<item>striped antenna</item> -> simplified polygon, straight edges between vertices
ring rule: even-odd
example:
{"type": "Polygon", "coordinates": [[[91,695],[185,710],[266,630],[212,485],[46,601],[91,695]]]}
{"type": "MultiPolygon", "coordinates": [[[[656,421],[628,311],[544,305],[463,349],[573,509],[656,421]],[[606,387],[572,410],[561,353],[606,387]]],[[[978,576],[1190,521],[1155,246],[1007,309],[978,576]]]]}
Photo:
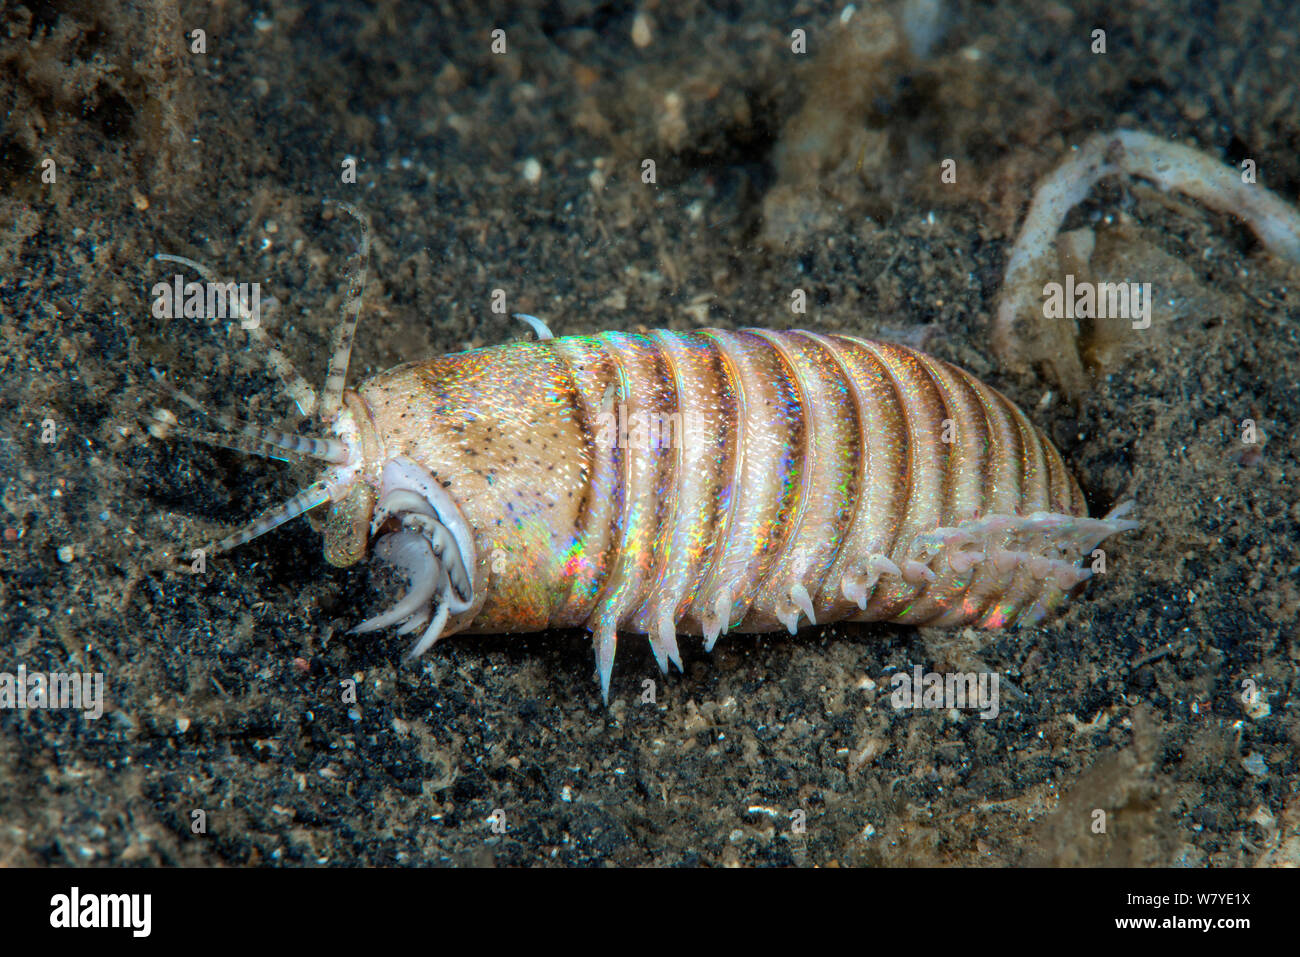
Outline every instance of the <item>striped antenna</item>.
{"type": "Polygon", "coordinates": [[[206,553],[211,556],[228,551],[269,532],[301,514],[330,500],[330,496],[325,482],[316,482],[280,505],[264,513],[256,519],[225,538],[209,546],[206,553]]]}
{"type": "Polygon", "coordinates": [[[140,421],[154,438],[165,440],[173,435],[210,446],[229,449],[244,454],[250,454],[273,460],[297,464],[305,460],[304,456],[241,436],[196,429],[179,424],[170,412],[163,408],[156,408],[151,416],[136,414],[140,421]]]}
{"type": "Polygon", "coordinates": [[[357,256],[358,264],[351,274],[347,298],[342,308],[341,320],[336,330],[333,353],[330,359],[320,405],[320,415],[326,421],[331,421],[341,407],[356,328],[359,321],[368,266],[370,225],[367,218],[350,204],[335,200],[324,200],[324,204],[336,206],[353,216],[361,226],[360,247],[357,256]]]}
{"type": "MultiPolygon", "coordinates": [[[[300,435],[239,420],[222,413],[211,410],[169,382],[156,370],[150,369],[158,387],[176,401],[221,425],[230,435],[222,435],[184,428],[164,419],[155,418],[163,427],[175,429],[179,434],[190,439],[265,456],[264,446],[338,465],[346,463],[348,454],[342,442],[334,439],[300,435]]],[[[158,437],[158,433],[151,428],[151,433],[158,437]]]]}
{"type": "MultiPolygon", "coordinates": [[[[264,365],[279,378],[284,394],[295,403],[304,416],[310,415],[316,407],[316,393],[280,347],[265,331],[260,324],[248,327],[241,321],[241,325],[258,348],[264,365]]],[[[153,256],[154,260],[173,263],[193,269],[208,282],[220,282],[207,267],[197,261],[178,255],[160,253],[153,256]]]]}

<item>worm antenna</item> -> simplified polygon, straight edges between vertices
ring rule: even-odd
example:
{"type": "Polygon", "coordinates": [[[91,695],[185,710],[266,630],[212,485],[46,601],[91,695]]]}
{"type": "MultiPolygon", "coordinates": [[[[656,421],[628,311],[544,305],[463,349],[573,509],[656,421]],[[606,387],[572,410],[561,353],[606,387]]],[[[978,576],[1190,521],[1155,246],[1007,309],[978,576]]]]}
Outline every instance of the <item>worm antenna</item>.
{"type": "Polygon", "coordinates": [[[150,369],[158,387],[173,399],[195,412],[216,422],[230,434],[224,435],[183,428],[175,424],[174,417],[155,414],[154,421],[164,434],[152,427],[149,432],[159,438],[165,438],[165,430],[173,430],[184,437],[201,442],[274,458],[284,458],[267,452],[266,447],[339,465],[347,463],[348,453],[343,443],[334,439],[299,435],[242,421],[210,409],[169,382],[156,370],[150,369]]]}
{"type": "Polygon", "coordinates": [[[240,436],[195,429],[179,424],[173,414],[167,409],[159,407],[151,415],[137,414],[138,418],[152,436],[163,441],[173,435],[206,445],[228,449],[244,454],[254,455],[273,460],[292,463],[305,461],[303,456],[240,436]]]}
{"type": "Polygon", "coordinates": [[[341,407],[343,392],[345,388],[350,355],[360,314],[368,267],[370,226],[367,218],[350,204],[335,200],[324,200],[325,204],[339,207],[357,220],[361,228],[361,239],[357,257],[358,263],[350,276],[347,298],[342,309],[341,320],[335,332],[334,350],[329,362],[327,375],[321,397],[320,414],[325,421],[331,421],[341,407]]]}
{"type": "MultiPolygon", "coordinates": [[[[310,415],[316,407],[316,394],[304,377],[297,371],[292,362],[278,345],[252,316],[242,314],[236,317],[258,349],[264,365],[279,378],[283,392],[299,409],[304,416],[310,415]]],[[[220,282],[209,269],[197,261],[178,255],[160,253],[153,256],[155,260],[184,266],[194,270],[209,283],[220,282]]],[[[275,300],[267,300],[269,305],[275,300]]]]}
{"type": "Polygon", "coordinates": [[[208,547],[208,555],[215,555],[228,551],[269,532],[301,514],[330,500],[326,482],[314,483],[277,507],[271,509],[225,538],[208,547]]]}

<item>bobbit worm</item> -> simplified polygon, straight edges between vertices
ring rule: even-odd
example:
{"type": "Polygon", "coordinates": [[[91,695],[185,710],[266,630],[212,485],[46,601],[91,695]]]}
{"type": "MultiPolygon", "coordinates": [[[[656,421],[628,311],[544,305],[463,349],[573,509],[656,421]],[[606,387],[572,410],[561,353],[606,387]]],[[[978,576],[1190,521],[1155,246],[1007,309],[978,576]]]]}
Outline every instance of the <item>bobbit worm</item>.
{"type": "Polygon", "coordinates": [[[721,634],[765,632],[844,620],[990,628],[1038,622],[1091,574],[1087,561],[1102,539],[1138,524],[1124,518],[1129,502],[1102,518],[1089,518],[1081,491],[1053,444],[1002,394],[942,360],[899,345],[809,331],[713,330],[559,337],[509,343],[400,365],[346,390],[346,372],[365,279],[367,234],[320,402],[277,348],[263,350],[303,411],[318,410],[325,430],[315,438],[268,429],[209,412],[184,393],[165,384],[173,398],[220,422],[222,433],[185,428],[165,409],[156,410],[150,429],[278,458],[310,457],[326,463],[321,478],[285,503],[210,547],[224,552],[314,508],[326,509],[325,558],[337,567],[356,564],[370,552],[408,577],[409,591],[388,610],[355,626],[358,633],[396,626],[399,634],[419,633],[412,655],[457,632],[497,634],[582,626],[592,632],[600,686],[606,701],[618,639],[646,635],[660,668],[681,667],[677,635],[700,635],[710,651],[721,634]]]}

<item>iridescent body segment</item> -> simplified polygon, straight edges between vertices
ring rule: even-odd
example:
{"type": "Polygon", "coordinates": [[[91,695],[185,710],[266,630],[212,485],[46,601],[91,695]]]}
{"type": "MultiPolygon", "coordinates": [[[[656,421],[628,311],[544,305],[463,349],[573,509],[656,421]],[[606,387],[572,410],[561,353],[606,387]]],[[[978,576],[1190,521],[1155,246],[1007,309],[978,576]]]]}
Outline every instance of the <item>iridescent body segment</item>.
{"type": "MultiPolygon", "coordinates": [[[[371,378],[343,398],[350,419],[338,433],[355,460],[326,474],[334,504],[330,561],[350,564],[365,550],[365,513],[376,500],[393,504],[368,532],[402,511],[397,461],[412,475],[428,473],[453,503],[422,509],[454,531],[462,522],[473,541],[462,549],[473,585],[460,588],[428,644],[456,631],[503,633],[581,626],[593,631],[602,686],[606,693],[618,634],[647,634],[659,663],[678,662],[677,633],[703,635],[708,648],[727,631],[760,632],[839,620],[992,627],[1038,621],[1090,572],[1077,564],[1104,538],[1135,523],[1087,517],[1083,496],[1056,449],[1006,398],[959,369],[903,346],[801,331],[711,330],[696,333],[606,334],[514,343],[406,364],[371,378]]],[[[395,534],[409,536],[438,523],[428,518],[395,534]]],[[[428,613],[403,619],[411,627],[428,623],[428,613]]]]}

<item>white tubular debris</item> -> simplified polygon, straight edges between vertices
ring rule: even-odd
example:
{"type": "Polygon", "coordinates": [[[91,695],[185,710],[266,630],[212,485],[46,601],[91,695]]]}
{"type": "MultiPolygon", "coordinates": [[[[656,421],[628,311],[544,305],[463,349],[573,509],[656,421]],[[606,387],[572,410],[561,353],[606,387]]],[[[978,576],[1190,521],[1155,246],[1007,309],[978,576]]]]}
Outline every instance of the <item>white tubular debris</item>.
{"type": "Polygon", "coordinates": [[[1014,327],[1017,320],[1038,308],[1042,282],[1054,259],[1054,240],[1068,212],[1105,176],[1121,172],[1151,180],[1163,189],[1185,193],[1214,210],[1240,217],[1252,230],[1271,255],[1300,263],[1300,212],[1262,185],[1242,182],[1240,172],[1199,150],[1136,131],[1122,130],[1093,136],[1039,185],[1008,262],[992,333],[993,349],[1004,364],[1015,365],[1022,357],[1014,327]]]}
{"type": "Polygon", "coordinates": [[[548,341],[555,337],[545,322],[537,317],[526,314],[516,313],[511,316],[528,324],[536,334],[539,341],[548,341]]]}

